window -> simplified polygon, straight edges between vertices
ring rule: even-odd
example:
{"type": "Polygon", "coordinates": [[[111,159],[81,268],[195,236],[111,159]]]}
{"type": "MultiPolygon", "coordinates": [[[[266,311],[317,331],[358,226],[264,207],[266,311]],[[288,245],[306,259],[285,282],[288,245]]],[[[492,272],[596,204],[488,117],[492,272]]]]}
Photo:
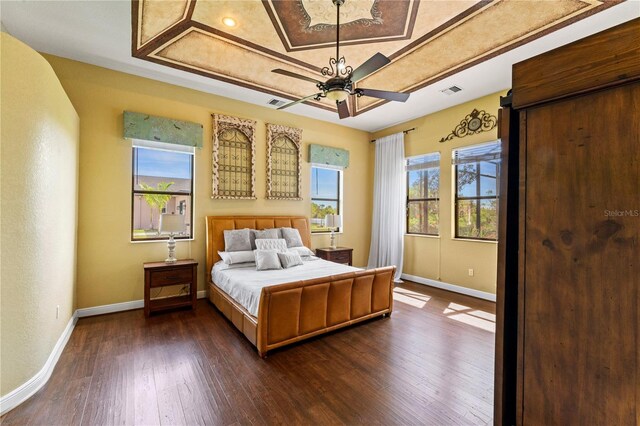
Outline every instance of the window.
{"type": "Polygon", "coordinates": [[[313,166],[311,172],[311,233],[331,231],[325,225],[324,217],[328,214],[341,214],[341,202],[342,170],[313,166]]]}
{"type": "Polygon", "coordinates": [[[489,240],[497,240],[499,172],[500,174],[500,154],[501,148],[500,141],[464,148],[453,151],[453,163],[455,167],[455,237],[460,238],[467,238],[489,240]]]}
{"type": "Polygon", "coordinates": [[[439,235],[439,189],[440,167],[440,153],[431,154],[409,158],[406,165],[407,195],[406,209],[407,219],[406,229],[408,234],[439,235]]]}
{"type": "Polygon", "coordinates": [[[185,215],[186,232],[175,239],[193,238],[192,222],[193,216],[193,148],[154,142],[134,141],[133,152],[132,195],[132,218],[131,237],[132,241],[157,240],[163,240],[169,237],[159,234],[159,219],[161,213],[173,213],[185,215]]]}

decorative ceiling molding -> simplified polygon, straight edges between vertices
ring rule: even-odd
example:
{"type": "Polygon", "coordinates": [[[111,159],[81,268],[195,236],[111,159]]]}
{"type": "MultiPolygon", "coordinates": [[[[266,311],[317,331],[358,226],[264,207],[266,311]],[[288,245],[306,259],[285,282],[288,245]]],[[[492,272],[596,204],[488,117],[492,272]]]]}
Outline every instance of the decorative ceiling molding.
{"type": "MultiPolygon", "coordinates": [[[[295,100],[312,94],[316,89],[312,84],[273,74],[271,69],[282,68],[322,81],[320,70],[334,52],[335,25],[328,16],[336,11],[328,0],[324,14],[318,2],[309,0],[197,1],[132,0],[132,56],[137,58],[270,94],[280,98],[295,100]],[[232,15],[238,22],[238,26],[232,29],[225,27],[221,19],[232,15]]],[[[392,59],[390,64],[359,82],[358,86],[410,93],[615,5],[624,0],[558,0],[536,1],[468,0],[449,2],[432,2],[381,0],[346,0],[353,4],[352,10],[346,10],[346,23],[341,25],[341,51],[349,64],[355,68],[378,51],[392,59]]],[[[355,116],[382,105],[385,101],[363,97],[351,100],[350,111],[355,116]]],[[[308,100],[305,104],[336,112],[335,104],[326,100],[308,100]]]]}

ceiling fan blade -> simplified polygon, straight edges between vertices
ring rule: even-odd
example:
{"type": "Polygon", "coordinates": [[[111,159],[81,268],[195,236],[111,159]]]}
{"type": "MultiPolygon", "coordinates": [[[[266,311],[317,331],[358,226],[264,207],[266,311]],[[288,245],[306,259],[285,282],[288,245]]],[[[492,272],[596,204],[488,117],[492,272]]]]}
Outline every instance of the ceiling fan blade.
{"type": "Polygon", "coordinates": [[[345,100],[340,102],[336,101],[339,116],[340,120],[351,116],[350,112],[348,107],[347,100],[345,100]]]}
{"type": "Polygon", "coordinates": [[[404,93],[387,91],[371,89],[360,89],[359,87],[358,91],[364,96],[366,96],[393,101],[404,102],[409,98],[410,94],[408,93],[404,93]]]}
{"type": "Polygon", "coordinates": [[[318,96],[322,95],[322,93],[316,93],[318,94],[313,94],[306,97],[300,99],[296,101],[286,104],[276,109],[281,110],[290,107],[299,103],[301,103],[314,98],[318,96]]]}
{"type": "Polygon", "coordinates": [[[378,52],[369,59],[362,64],[352,72],[350,79],[354,83],[362,79],[376,71],[384,66],[391,61],[384,55],[378,52]]]}
{"type": "Polygon", "coordinates": [[[291,77],[311,82],[315,84],[319,84],[317,83],[324,84],[318,80],[303,75],[297,74],[293,72],[281,69],[273,69],[272,72],[290,77],[291,77]]]}

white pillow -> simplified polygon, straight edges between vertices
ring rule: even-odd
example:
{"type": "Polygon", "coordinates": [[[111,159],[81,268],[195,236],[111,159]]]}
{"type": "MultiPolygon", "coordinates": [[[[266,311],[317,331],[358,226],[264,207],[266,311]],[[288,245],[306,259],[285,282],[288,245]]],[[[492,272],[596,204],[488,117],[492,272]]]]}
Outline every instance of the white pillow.
{"type": "Polygon", "coordinates": [[[299,256],[304,257],[314,256],[315,254],[314,252],[305,246],[301,246],[303,247],[292,247],[287,250],[296,252],[299,256]]]}
{"type": "Polygon", "coordinates": [[[284,269],[303,264],[301,257],[297,253],[293,251],[288,251],[286,252],[279,252],[278,255],[281,264],[284,269]]]}
{"type": "Polygon", "coordinates": [[[298,229],[292,228],[288,228],[282,227],[284,228],[280,228],[282,236],[285,240],[289,248],[295,247],[299,247],[304,246],[298,229]]]}
{"type": "Polygon", "coordinates": [[[279,228],[268,228],[270,229],[258,230],[252,230],[253,236],[254,234],[254,239],[276,239],[281,238],[281,233],[279,228]]]}
{"type": "Polygon", "coordinates": [[[265,270],[269,270],[282,269],[277,250],[261,250],[259,249],[255,251],[255,256],[256,270],[261,271],[265,270]]]}
{"type": "Polygon", "coordinates": [[[250,234],[250,230],[247,228],[243,229],[235,230],[224,230],[223,232],[225,244],[225,251],[228,252],[246,251],[251,250],[250,234]]]}
{"type": "MultiPolygon", "coordinates": [[[[222,261],[215,265],[218,265],[218,270],[228,270],[232,269],[249,268],[255,269],[256,268],[256,264],[254,261],[250,262],[246,262],[233,264],[227,264],[222,261]]],[[[215,267],[211,269],[213,269],[217,266],[213,266],[215,267]]]]}
{"type": "Polygon", "coordinates": [[[254,252],[251,250],[247,251],[243,251],[223,252],[219,251],[218,253],[221,258],[224,262],[226,264],[230,265],[240,263],[250,262],[254,262],[255,260],[254,252]]]}
{"type": "Polygon", "coordinates": [[[255,241],[257,250],[267,250],[286,251],[287,249],[286,241],[283,239],[256,239],[255,241]]]}

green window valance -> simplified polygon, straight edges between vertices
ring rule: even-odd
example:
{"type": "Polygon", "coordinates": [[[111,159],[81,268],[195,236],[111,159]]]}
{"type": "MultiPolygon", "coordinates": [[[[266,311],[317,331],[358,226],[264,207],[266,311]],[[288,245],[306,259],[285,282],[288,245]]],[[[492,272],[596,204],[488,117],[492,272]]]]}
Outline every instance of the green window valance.
{"type": "Polygon", "coordinates": [[[154,116],[136,112],[124,111],[124,138],[152,141],[202,148],[203,142],[203,126],[202,124],[154,116]]]}
{"type": "Polygon", "coordinates": [[[344,149],[337,148],[320,145],[310,144],[309,147],[309,162],[313,164],[326,165],[338,168],[347,168],[349,165],[349,151],[344,149]]]}

